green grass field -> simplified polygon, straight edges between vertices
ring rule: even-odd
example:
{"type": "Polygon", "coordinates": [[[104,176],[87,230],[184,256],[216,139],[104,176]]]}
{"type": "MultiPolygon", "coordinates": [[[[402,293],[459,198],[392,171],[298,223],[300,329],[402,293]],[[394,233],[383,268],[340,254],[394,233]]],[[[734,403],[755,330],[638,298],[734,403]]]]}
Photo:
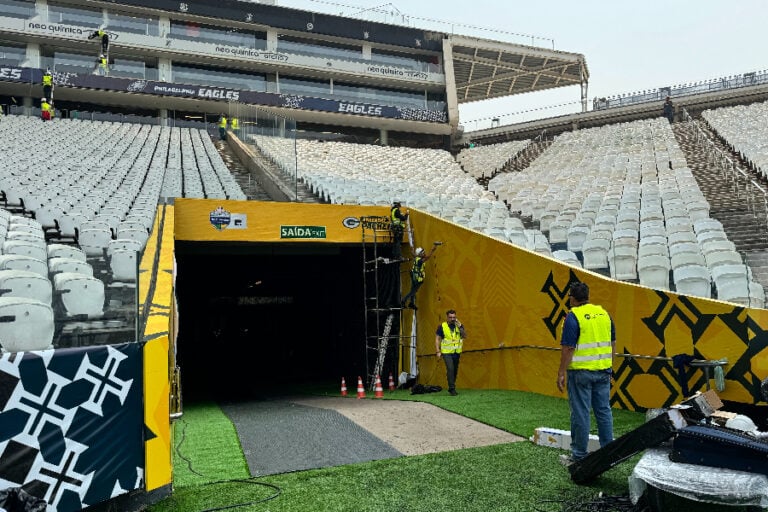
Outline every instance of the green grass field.
{"type": "MultiPolygon", "coordinates": [[[[573,484],[566,469],[559,463],[558,456],[565,451],[535,445],[528,441],[305,471],[251,479],[233,426],[214,403],[186,406],[183,418],[175,423],[174,488],[172,496],[151,507],[152,512],[180,511],[189,512],[231,509],[242,511],[298,512],[317,511],[395,511],[424,512],[442,511],[481,512],[493,511],[550,512],[565,510],[563,503],[581,498],[590,499],[599,495],[615,496],[628,494],[627,479],[639,455],[609,470],[586,487],[573,484]]],[[[569,429],[568,400],[517,391],[485,390],[461,390],[460,396],[452,397],[442,393],[411,396],[409,391],[385,392],[385,398],[423,401],[527,438],[540,426],[569,429]]],[[[632,430],[644,421],[644,414],[614,410],[615,436],[632,430]]],[[[674,510],[705,510],[676,506],[674,510]]]]}

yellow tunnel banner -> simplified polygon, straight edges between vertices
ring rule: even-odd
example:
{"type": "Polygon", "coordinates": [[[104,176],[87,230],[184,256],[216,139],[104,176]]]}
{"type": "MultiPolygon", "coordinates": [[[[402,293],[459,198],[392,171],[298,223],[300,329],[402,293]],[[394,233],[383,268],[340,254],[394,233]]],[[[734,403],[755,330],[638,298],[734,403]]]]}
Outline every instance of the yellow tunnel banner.
{"type": "Polygon", "coordinates": [[[364,216],[389,216],[390,209],[386,207],[320,204],[190,199],[175,199],[176,221],[175,236],[177,240],[192,241],[266,242],[361,243],[362,238],[360,218],[364,216]]]}

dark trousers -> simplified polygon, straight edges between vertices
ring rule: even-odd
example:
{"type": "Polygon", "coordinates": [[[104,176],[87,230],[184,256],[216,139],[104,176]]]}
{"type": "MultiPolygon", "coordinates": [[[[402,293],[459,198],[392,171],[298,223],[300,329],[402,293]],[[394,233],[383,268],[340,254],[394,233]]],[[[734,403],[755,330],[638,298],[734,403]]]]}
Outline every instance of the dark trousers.
{"type": "Polygon", "coordinates": [[[393,259],[400,259],[402,254],[401,248],[402,244],[402,240],[404,232],[403,226],[394,225],[392,226],[393,248],[393,259]]]}
{"type": "Polygon", "coordinates": [[[227,131],[226,128],[221,128],[220,126],[219,131],[220,139],[222,140],[226,140],[227,135],[227,131]]]}
{"type": "Polygon", "coordinates": [[[416,280],[411,275],[411,288],[407,295],[402,299],[401,304],[403,307],[407,304],[410,299],[410,304],[415,304],[415,298],[416,294],[423,283],[423,281],[420,282],[416,280]]]}
{"type": "Polygon", "coordinates": [[[442,357],[445,363],[446,367],[446,374],[448,386],[449,391],[455,391],[455,384],[458,373],[459,366],[460,354],[456,353],[451,353],[449,354],[442,354],[442,357]]]}
{"type": "Polygon", "coordinates": [[[43,88],[43,97],[50,101],[52,98],[52,86],[48,85],[44,85],[43,88]]]}

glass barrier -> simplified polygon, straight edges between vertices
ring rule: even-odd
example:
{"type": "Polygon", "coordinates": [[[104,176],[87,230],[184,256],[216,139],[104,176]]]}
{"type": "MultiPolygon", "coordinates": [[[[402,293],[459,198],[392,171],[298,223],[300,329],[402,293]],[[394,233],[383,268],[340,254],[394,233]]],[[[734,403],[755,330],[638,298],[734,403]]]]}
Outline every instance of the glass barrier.
{"type": "Polygon", "coordinates": [[[35,2],[22,0],[0,0],[0,16],[24,19],[27,19],[35,16],[35,2]]]}
{"type": "Polygon", "coordinates": [[[108,29],[118,32],[122,32],[152,36],[159,36],[159,23],[158,19],[141,17],[124,14],[110,12],[108,15],[108,29]]]}
{"type": "Polygon", "coordinates": [[[249,31],[239,31],[235,29],[227,30],[227,29],[191,22],[187,22],[171,20],[170,33],[168,34],[170,38],[188,40],[207,43],[256,49],[266,49],[266,37],[260,33],[249,31]]]}
{"type": "Polygon", "coordinates": [[[191,84],[212,86],[217,85],[222,87],[262,92],[266,92],[266,78],[262,75],[239,73],[206,68],[199,68],[177,64],[173,65],[173,82],[181,84],[191,84]]]}
{"type": "Polygon", "coordinates": [[[90,10],[54,5],[48,5],[48,22],[97,28],[101,26],[103,22],[103,15],[101,11],[90,10]]]}
{"type": "MultiPolygon", "coordinates": [[[[243,143],[257,146],[261,152],[274,164],[283,183],[293,194],[292,200],[297,201],[299,196],[298,189],[299,180],[298,173],[298,164],[296,146],[296,121],[291,118],[285,117],[237,102],[229,102],[226,113],[228,121],[227,126],[243,143]],[[231,126],[236,119],[236,128],[231,126]]],[[[218,136],[222,136],[220,127],[218,136]]]]}
{"type": "Polygon", "coordinates": [[[21,47],[5,46],[0,46],[0,62],[13,65],[17,65],[23,61],[26,57],[26,53],[25,49],[21,47]]]}

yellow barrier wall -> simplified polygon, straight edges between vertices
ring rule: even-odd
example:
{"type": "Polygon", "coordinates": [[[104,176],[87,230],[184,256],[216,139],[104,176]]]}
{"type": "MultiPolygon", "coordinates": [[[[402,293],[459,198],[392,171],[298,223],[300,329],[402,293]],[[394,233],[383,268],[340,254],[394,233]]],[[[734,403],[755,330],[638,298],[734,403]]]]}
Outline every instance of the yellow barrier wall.
{"type": "MultiPolygon", "coordinates": [[[[435,367],[434,344],[436,327],[444,320],[446,309],[455,308],[468,333],[460,366],[458,387],[516,389],[557,396],[556,378],[559,361],[559,341],[567,306],[566,293],[570,281],[584,281],[590,286],[592,302],[603,305],[612,315],[617,331],[617,353],[667,357],[687,353],[701,359],[729,359],[725,368],[726,386],[720,397],[751,404],[760,401],[759,382],[768,375],[768,311],[748,309],[717,301],[685,297],[611,280],[594,273],[569,267],[553,259],[544,257],[412,209],[411,219],[417,245],[428,249],[434,240],[446,242],[427,263],[427,277],[417,297],[418,309],[417,349],[421,374],[431,382],[445,385],[444,366],[435,367]]],[[[616,380],[612,400],[614,406],[636,410],[670,405],[680,398],[680,389],[671,361],[638,358],[617,358],[614,365],[616,380]]],[[[689,386],[692,391],[703,389],[705,382],[702,370],[690,370],[689,386]]]]}
{"type": "Polygon", "coordinates": [[[143,333],[144,347],[144,375],[145,429],[149,434],[145,444],[146,491],[151,491],[172,483],[172,474],[170,411],[170,370],[174,362],[169,360],[173,353],[171,349],[172,313],[174,254],[174,210],[172,206],[160,206],[158,211],[153,229],[140,264],[139,287],[139,299],[142,308],[148,312],[146,325],[143,333]]]}

